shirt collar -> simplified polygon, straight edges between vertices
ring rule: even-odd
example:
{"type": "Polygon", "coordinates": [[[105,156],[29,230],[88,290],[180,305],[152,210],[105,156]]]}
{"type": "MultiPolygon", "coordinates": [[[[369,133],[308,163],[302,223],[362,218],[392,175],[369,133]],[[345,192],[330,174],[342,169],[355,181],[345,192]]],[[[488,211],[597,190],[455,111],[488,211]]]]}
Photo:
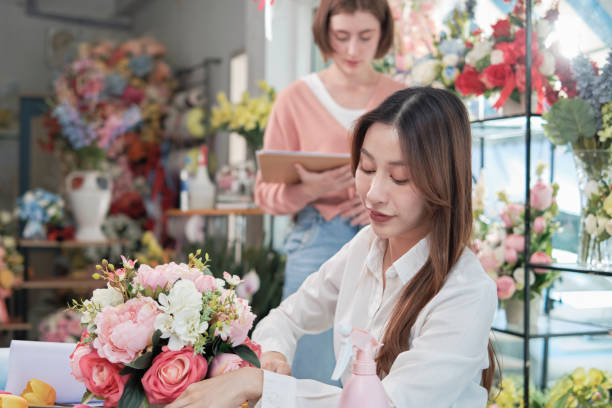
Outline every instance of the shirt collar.
{"type": "MultiPolygon", "coordinates": [[[[396,273],[399,277],[403,285],[405,284],[418,272],[428,259],[429,255],[428,237],[424,237],[407,252],[398,259],[394,263],[387,271],[387,275],[391,277],[396,273]]],[[[366,259],[366,264],[367,268],[377,279],[381,279],[382,264],[384,255],[387,245],[387,240],[383,240],[377,237],[375,237],[366,259]]]]}

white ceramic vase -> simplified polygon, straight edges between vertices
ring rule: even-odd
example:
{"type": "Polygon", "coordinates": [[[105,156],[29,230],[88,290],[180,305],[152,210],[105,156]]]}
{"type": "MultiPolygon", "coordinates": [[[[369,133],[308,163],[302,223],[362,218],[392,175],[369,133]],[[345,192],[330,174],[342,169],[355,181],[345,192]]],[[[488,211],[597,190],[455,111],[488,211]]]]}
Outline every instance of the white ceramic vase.
{"type": "MultiPolygon", "coordinates": [[[[508,327],[522,332],[524,328],[524,310],[525,304],[523,300],[514,297],[506,301],[505,302],[505,309],[508,327]]],[[[529,309],[530,331],[534,331],[537,327],[538,318],[541,316],[542,296],[536,294],[529,304],[529,309]]]]}
{"type": "Polygon", "coordinates": [[[101,241],[107,239],[102,231],[101,227],[110,207],[112,187],[112,181],[109,175],[96,171],[76,171],[69,174],[66,179],[66,189],[76,223],[76,240],[81,241],[101,241]]]}

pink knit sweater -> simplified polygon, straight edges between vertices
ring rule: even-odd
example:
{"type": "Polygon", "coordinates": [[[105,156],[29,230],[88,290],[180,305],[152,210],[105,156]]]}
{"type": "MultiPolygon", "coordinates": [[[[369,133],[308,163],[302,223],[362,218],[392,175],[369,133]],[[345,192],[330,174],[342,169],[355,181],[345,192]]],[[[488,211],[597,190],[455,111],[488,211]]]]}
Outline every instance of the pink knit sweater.
{"type": "MultiPolygon", "coordinates": [[[[348,153],[350,149],[350,134],[323,106],[304,81],[298,80],[279,93],[270,116],[264,139],[264,149],[330,153],[348,153]]],[[[264,211],[276,215],[294,214],[309,204],[309,198],[302,193],[296,185],[290,185],[262,182],[260,172],[257,176],[255,191],[255,201],[264,211]]],[[[340,213],[337,205],[354,195],[354,187],[342,191],[329,193],[311,203],[322,215],[328,221],[340,213]]],[[[367,112],[376,107],[387,97],[394,92],[403,88],[403,85],[385,76],[381,76],[373,95],[365,108],[367,112]]]]}

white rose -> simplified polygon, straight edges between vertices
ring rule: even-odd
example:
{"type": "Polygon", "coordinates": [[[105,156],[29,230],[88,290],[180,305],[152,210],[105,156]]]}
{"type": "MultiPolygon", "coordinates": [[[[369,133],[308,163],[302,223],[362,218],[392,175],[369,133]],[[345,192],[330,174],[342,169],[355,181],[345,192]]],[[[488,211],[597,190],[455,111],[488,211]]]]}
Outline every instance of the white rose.
{"type": "Polygon", "coordinates": [[[412,72],[412,76],[415,82],[420,85],[429,85],[433,82],[437,75],[439,62],[436,60],[429,59],[420,62],[413,68],[412,72]]]}
{"type": "Polygon", "coordinates": [[[592,214],[590,214],[586,217],[585,222],[585,230],[586,230],[588,234],[595,234],[597,229],[597,218],[592,214]]]}
{"type": "Polygon", "coordinates": [[[106,289],[95,289],[92,296],[91,300],[100,310],[107,306],[115,306],[119,304],[123,303],[123,295],[119,291],[111,287],[109,283],[106,289]]]}
{"type": "Polygon", "coordinates": [[[505,247],[504,245],[500,245],[500,246],[494,249],[494,253],[499,265],[503,264],[505,261],[505,247]]]}
{"type": "Polygon", "coordinates": [[[504,62],[504,56],[503,51],[499,50],[493,50],[492,52],[491,50],[490,60],[492,65],[495,64],[499,64],[504,62]]]}
{"type": "Polygon", "coordinates": [[[455,54],[446,54],[442,59],[442,61],[443,65],[450,66],[456,66],[459,62],[459,56],[455,54]]]}
{"type": "Polygon", "coordinates": [[[197,290],[193,281],[184,279],[176,281],[167,296],[162,293],[158,298],[162,311],[175,315],[179,312],[185,309],[195,310],[199,313],[202,307],[202,294],[197,290]]]}
{"type": "Polygon", "coordinates": [[[553,26],[548,20],[544,19],[541,19],[536,21],[535,27],[535,31],[537,34],[538,38],[545,39],[547,38],[549,34],[553,31],[553,26]]]}
{"type": "Polygon", "coordinates": [[[588,198],[589,198],[593,195],[598,195],[599,193],[599,183],[595,181],[591,180],[592,181],[589,181],[585,187],[584,191],[587,197],[588,198]]]}
{"type": "Polygon", "coordinates": [[[493,46],[493,42],[484,40],[475,44],[472,50],[466,54],[465,60],[468,65],[475,66],[478,61],[491,53],[493,46]]]}
{"type": "Polygon", "coordinates": [[[28,191],[28,192],[25,193],[23,198],[24,202],[29,202],[33,200],[34,198],[34,197],[33,193],[28,191]]]}
{"type": "Polygon", "coordinates": [[[198,310],[184,309],[174,315],[172,323],[172,330],[168,346],[172,350],[176,351],[179,350],[186,345],[191,346],[196,342],[200,334],[204,332],[208,329],[208,322],[200,322],[200,314],[198,310]]]}
{"type": "MultiPolygon", "coordinates": [[[[513,278],[515,279],[516,285],[517,290],[522,290],[524,287],[525,281],[524,268],[520,267],[522,268],[516,268],[513,273],[513,278]]],[[[529,285],[532,285],[535,281],[535,274],[531,271],[529,271],[529,285]]]]}
{"type": "Polygon", "coordinates": [[[223,289],[225,286],[225,281],[223,279],[217,278],[215,279],[216,285],[217,290],[223,289]]]}
{"type": "Polygon", "coordinates": [[[546,76],[549,76],[554,74],[555,70],[555,58],[553,54],[547,51],[543,51],[541,54],[543,59],[542,58],[542,63],[539,68],[540,73],[541,73],[546,76]]]}

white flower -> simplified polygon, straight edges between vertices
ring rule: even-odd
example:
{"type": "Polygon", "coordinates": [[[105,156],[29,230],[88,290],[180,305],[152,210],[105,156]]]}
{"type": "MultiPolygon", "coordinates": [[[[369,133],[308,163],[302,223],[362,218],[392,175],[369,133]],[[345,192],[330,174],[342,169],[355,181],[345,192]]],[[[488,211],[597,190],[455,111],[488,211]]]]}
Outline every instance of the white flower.
{"type": "Polygon", "coordinates": [[[446,54],[442,59],[442,61],[443,65],[450,66],[456,66],[459,62],[459,56],[455,54],[446,54]]]}
{"type": "Polygon", "coordinates": [[[441,82],[436,80],[431,83],[431,87],[438,89],[446,89],[446,86],[441,82]]]}
{"type": "Polygon", "coordinates": [[[588,214],[588,215],[585,220],[585,229],[587,233],[592,235],[592,234],[596,233],[597,227],[597,218],[592,214],[588,214]]]}
{"type": "Polygon", "coordinates": [[[584,191],[587,197],[588,198],[589,198],[594,195],[598,195],[599,193],[599,183],[593,180],[590,180],[585,187],[584,191]]]}
{"type": "Polygon", "coordinates": [[[544,19],[540,19],[536,21],[535,27],[535,31],[537,34],[538,38],[545,39],[547,38],[549,34],[553,31],[553,26],[548,20],[544,19]]]}
{"type": "Polygon", "coordinates": [[[107,306],[115,306],[119,304],[123,303],[123,295],[119,291],[107,284],[107,289],[95,289],[92,296],[91,301],[97,308],[101,310],[107,306]]]}
{"type": "Polygon", "coordinates": [[[484,40],[475,44],[472,50],[466,54],[465,60],[468,65],[475,66],[478,61],[484,57],[490,54],[493,48],[493,42],[491,41],[484,40]]]}
{"type": "Polygon", "coordinates": [[[260,280],[258,275],[254,269],[251,269],[244,277],[243,281],[240,285],[236,287],[236,294],[240,297],[244,299],[250,300],[253,294],[254,294],[259,290],[260,284],[260,280]]]}
{"type": "Polygon", "coordinates": [[[218,291],[219,290],[225,287],[225,281],[222,279],[217,278],[215,279],[216,283],[216,287],[218,291]]]}
{"type": "Polygon", "coordinates": [[[505,245],[500,245],[499,247],[495,248],[494,253],[498,262],[499,265],[503,264],[505,261],[505,245]]]}
{"type": "Polygon", "coordinates": [[[504,61],[504,55],[502,50],[496,50],[498,49],[491,51],[490,60],[492,65],[497,64],[503,63],[504,61]]]}
{"type": "Polygon", "coordinates": [[[228,321],[225,321],[221,323],[221,328],[217,327],[215,330],[215,336],[218,336],[225,341],[230,335],[232,327],[228,321]]]}
{"type": "Polygon", "coordinates": [[[195,310],[199,313],[202,307],[202,294],[197,290],[193,281],[184,279],[180,280],[176,281],[170,292],[166,295],[162,293],[159,296],[158,300],[160,304],[160,309],[165,313],[173,314],[174,315],[185,309],[195,310]]]}
{"type": "Polygon", "coordinates": [[[605,227],[607,233],[612,236],[612,219],[609,219],[606,224],[605,227]]]}
{"type": "Polygon", "coordinates": [[[488,233],[485,238],[485,241],[493,247],[498,246],[501,242],[505,240],[506,235],[504,230],[497,225],[495,223],[490,229],[488,233]]]}
{"type": "Polygon", "coordinates": [[[598,218],[597,216],[597,235],[599,235],[603,233],[606,229],[606,225],[609,219],[607,217],[603,216],[599,216],[598,218]]]}
{"type": "Polygon", "coordinates": [[[484,175],[484,171],[481,169],[480,175],[478,181],[474,186],[473,191],[473,204],[474,210],[484,210],[485,205],[486,187],[484,175]]]}
{"type": "Polygon", "coordinates": [[[439,67],[439,61],[432,59],[428,59],[420,61],[416,64],[412,71],[412,76],[416,84],[423,85],[429,85],[433,82],[437,75],[439,67]]]}
{"type": "Polygon", "coordinates": [[[9,247],[11,248],[15,247],[16,243],[15,239],[12,237],[5,237],[3,241],[5,247],[9,247]]]}
{"type": "Polygon", "coordinates": [[[11,214],[7,211],[4,211],[0,212],[0,223],[4,224],[8,224],[11,220],[11,214]]]}
{"type": "Polygon", "coordinates": [[[539,68],[540,73],[546,76],[554,75],[555,70],[555,57],[551,52],[547,51],[541,51],[542,59],[542,63],[539,68]]]}
{"type": "MultiPolygon", "coordinates": [[[[520,267],[521,268],[516,268],[513,273],[513,276],[515,280],[517,290],[522,290],[524,287],[525,281],[524,268],[520,267]]],[[[532,285],[535,281],[535,275],[533,271],[529,271],[529,285],[532,285]]]]}
{"type": "Polygon", "coordinates": [[[31,192],[29,191],[25,193],[23,197],[24,202],[29,202],[33,200],[34,198],[34,194],[31,192]]]}

